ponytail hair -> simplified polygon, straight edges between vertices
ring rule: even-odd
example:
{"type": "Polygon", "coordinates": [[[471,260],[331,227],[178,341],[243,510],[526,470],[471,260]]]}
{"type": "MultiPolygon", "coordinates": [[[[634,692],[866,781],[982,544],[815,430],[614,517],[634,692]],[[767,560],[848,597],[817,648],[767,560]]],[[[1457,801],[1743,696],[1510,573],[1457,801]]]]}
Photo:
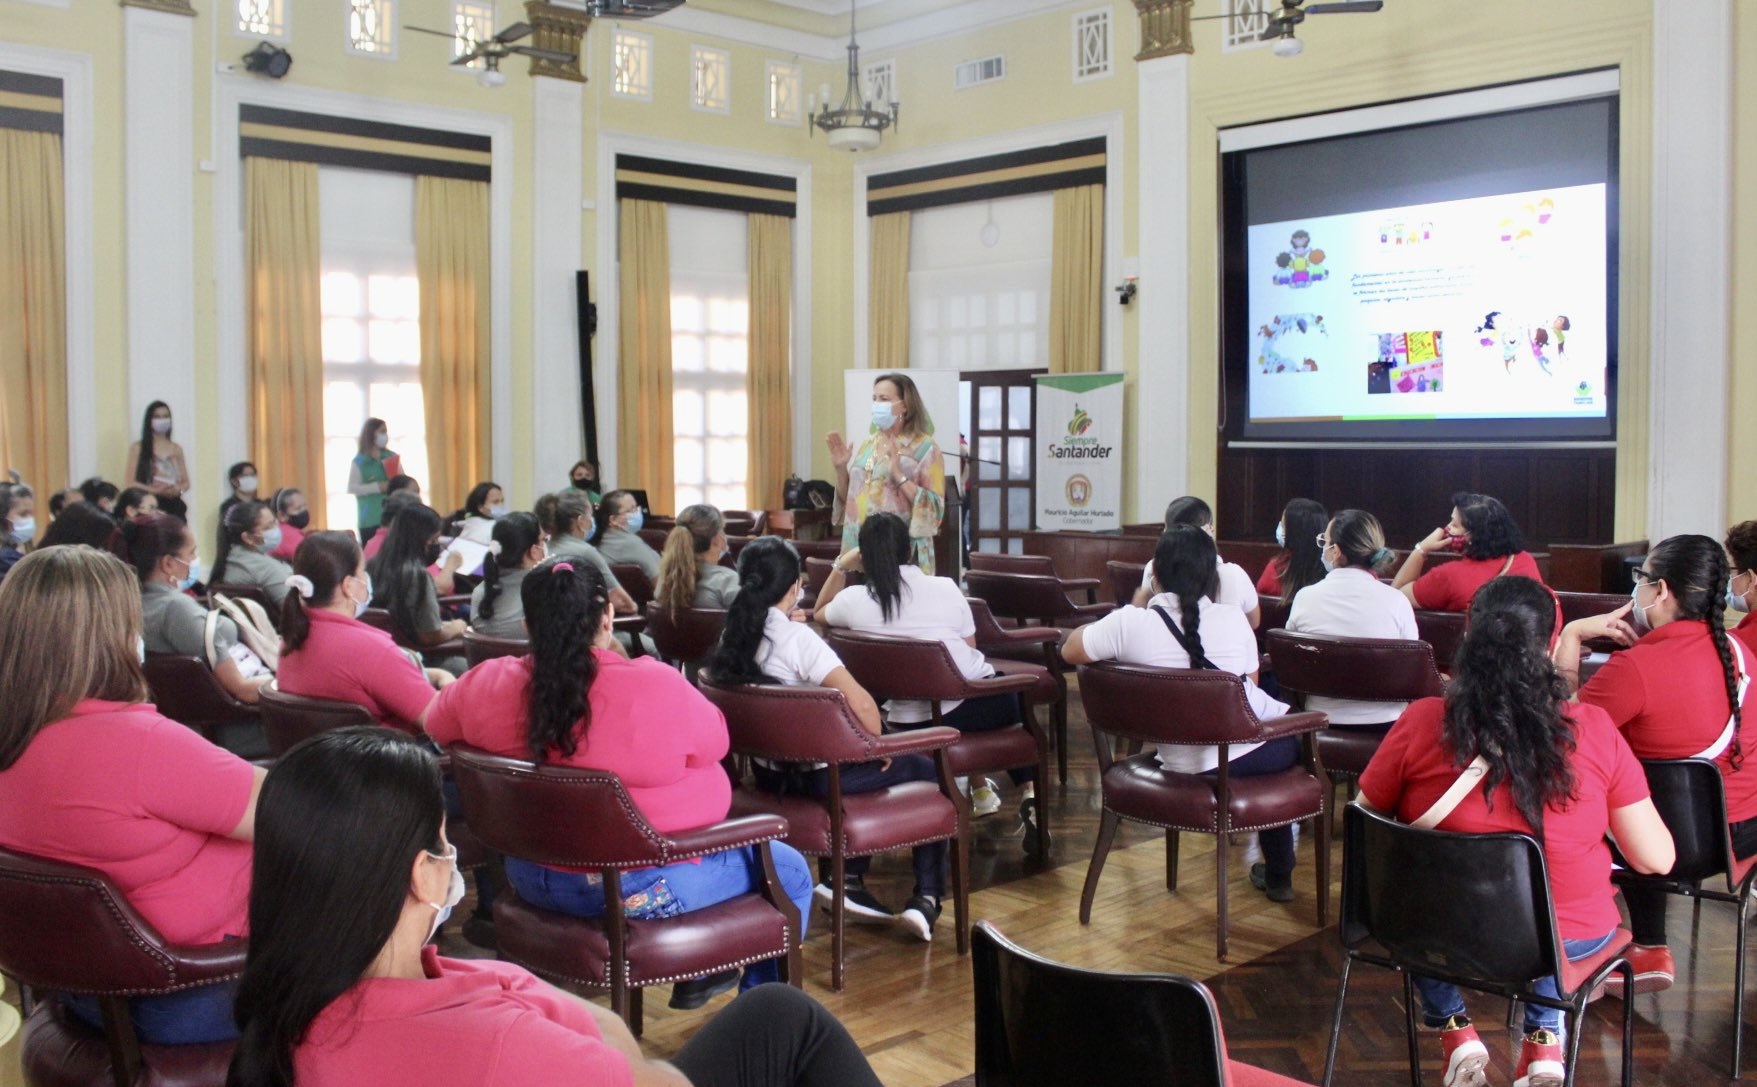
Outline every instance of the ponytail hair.
{"type": "Polygon", "coordinates": [[[763,536],[749,542],[740,553],[737,566],[740,579],[740,591],[730,604],[719,644],[708,673],[714,682],[731,685],[764,683],[771,684],[779,682],[764,672],[758,662],[768,611],[777,605],[800,580],[802,566],[798,553],[790,542],[779,537],[763,536]]]}
{"type": "Polygon", "coordinates": [[[243,536],[254,529],[261,513],[268,508],[263,502],[252,500],[242,500],[235,503],[225,514],[221,522],[218,538],[218,546],[211,579],[213,583],[223,583],[231,550],[242,541],[243,536]]]}
{"type": "Polygon", "coordinates": [[[1679,620],[1704,620],[1722,668],[1731,719],[1734,723],[1733,737],[1728,750],[1730,764],[1735,771],[1742,766],[1741,730],[1742,712],[1738,696],[1738,669],[1724,625],[1724,594],[1729,576],[1728,562],[1720,544],[1705,535],[1687,534],[1665,538],[1649,552],[1645,566],[1655,579],[1664,581],[1677,602],[1679,620]]]}
{"type": "Polygon", "coordinates": [[[1346,566],[1362,568],[1377,573],[1389,567],[1396,556],[1386,546],[1382,526],[1371,513],[1357,509],[1346,509],[1336,514],[1329,525],[1328,534],[1332,544],[1337,547],[1341,560],[1346,566]]]}
{"type": "Polygon", "coordinates": [[[658,582],[654,596],[661,606],[675,611],[693,606],[699,564],[724,528],[724,518],[718,509],[711,505],[697,504],[684,508],[677,516],[675,525],[668,534],[660,557],[658,582]]]}
{"type": "Polygon", "coordinates": [[[901,566],[913,564],[913,548],[907,523],[894,514],[881,511],[868,515],[859,528],[858,539],[866,592],[880,607],[884,621],[889,624],[900,609],[902,594],[905,588],[901,578],[901,566]]]}
{"type": "Polygon", "coordinates": [[[1205,529],[1213,524],[1213,517],[1211,508],[1205,500],[1195,496],[1182,496],[1169,503],[1165,512],[1164,522],[1167,530],[1179,525],[1188,525],[1205,529]]]}
{"type": "Polygon", "coordinates": [[[595,546],[599,545],[612,517],[618,515],[617,507],[623,497],[633,498],[627,489],[617,489],[604,494],[597,505],[593,520],[593,527],[587,540],[595,546]]]}
{"type": "Polygon", "coordinates": [[[345,577],[353,576],[360,567],[361,550],[352,533],[344,531],[320,531],[306,534],[294,552],[292,564],[295,574],[308,580],[313,591],[307,600],[297,587],[288,591],[282,602],[280,626],[283,654],[297,652],[304,644],[310,635],[310,619],[306,609],[333,604],[345,577]]]}
{"type": "Polygon", "coordinates": [[[1502,576],[1489,581],[1475,594],[1469,612],[1467,631],[1456,657],[1453,682],[1445,697],[1443,735],[1461,769],[1480,755],[1490,766],[1483,780],[1484,799],[1492,806],[1492,794],[1502,782],[1507,782],[1516,808],[1541,840],[1545,806],[1562,806],[1572,797],[1576,781],[1569,762],[1577,744],[1573,728],[1564,711],[1569,695],[1547,652],[1556,621],[1556,598],[1542,583],[1520,576],[1502,576]]]}
{"type": "Polygon", "coordinates": [[[1190,643],[1193,668],[1196,656],[1205,656],[1199,632],[1199,603],[1205,596],[1211,600],[1219,588],[1219,571],[1217,551],[1213,540],[1204,529],[1193,524],[1179,524],[1165,530],[1157,543],[1154,561],[1154,575],[1162,592],[1174,595],[1178,600],[1181,613],[1179,627],[1190,643]]]}
{"type": "Polygon", "coordinates": [[[493,542],[499,545],[499,552],[484,564],[483,573],[484,594],[476,612],[483,619],[493,619],[495,603],[501,591],[501,571],[520,568],[530,550],[541,541],[541,531],[537,516],[523,511],[511,513],[495,522],[491,533],[493,542]]]}
{"type": "Polygon", "coordinates": [[[521,595],[530,642],[531,674],[528,710],[528,743],[532,759],[541,763],[552,750],[564,758],[572,755],[590,727],[589,692],[598,670],[592,646],[609,605],[608,588],[599,570],[591,563],[556,556],[537,565],[523,580],[521,595]]]}
{"type": "Polygon", "coordinates": [[[164,556],[176,554],[182,548],[187,532],[187,526],[180,518],[167,514],[142,515],[122,523],[121,528],[124,555],[120,556],[132,565],[138,578],[143,584],[156,572],[158,563],[164,556]]]}

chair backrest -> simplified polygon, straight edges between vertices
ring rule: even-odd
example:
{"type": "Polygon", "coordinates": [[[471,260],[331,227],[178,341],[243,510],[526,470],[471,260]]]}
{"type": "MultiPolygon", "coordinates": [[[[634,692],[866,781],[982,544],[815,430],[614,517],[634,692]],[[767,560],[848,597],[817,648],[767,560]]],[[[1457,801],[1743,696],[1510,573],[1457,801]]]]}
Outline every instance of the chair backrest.
{"type": "Polygon", "coordinates": [[[1281,628],[1268,633],[1267,642],[1277,681],[1283,689],[1302,694],[1380,702],[1403,702],[1443,694],[1443,685],[1435,665],[1432,647],[1423,641],[1353,638],[1291,632],[1281,628]]]}
{"type": "Polygon", "coordinates": [[[1371,939],[1394,960],[1452,978],[1496,984],[1522,984],[1556,973],[1564,958],[1554,921],[1545,862],[1539,845],[1530,835],[1514,833],[1469,834],[1413,828],[1353,802],[1344,811],[1344,873],[1340,935],[1345,947],[1358,948],[1371,939]]]}
{"type": "Polygon", "coordinates": [[[372,606],[363,610],[359,617],[360,621],[375,628],[395,635],[395,624],[388,609],[380,607],[372,606]]]}
{"type": "Polygon", "coordinates": [[[641,540],[656,551],[662,551],[671,527],[674,527],[674,522],[669,522],[662,525],[657,524],[655,518],[647,518],[645,527],[635,533],[641,540]]]}
{"type": "Polygon", "coordinates": [[[1018,620],[1044,619],[1052,620],[1071,613],[1074,609],[1059,579],[1052,575],[1008,573],[971,569],[965,573],[966,592],[987,601],[995,616],[1018,620]]]}
{"type": "Polygon", "coordinates": [[[655,587],[653,582],[638,564],[628,563],[611,563],[610,569],[622,587],[634,601],[637,607],[643,608],[654,599],[655,587]]]}
{"type": "Polygon", "coordinates": [[[1107,577],[1118,607],[1130,605],[1135,593],[1141,586],[1147,564],[1107,560],[1105,564],[1107,577]]]}
{"type": "MultiPolygon", "coordinates": [[[[0,930],[0,973],[13,977],[23,985],[64,992],[110,995],[171,990],[179,982],[177,956],[150,923],[140,916],[110,879],[96,870],[0,848],[0,930]]],[[[241,970],[244,944],[239,940],[237,950],[241,970]]]]}
{"type": "Polygon", "coordinates": [[[664,836],[653,829],[634,805],[617,775],[612,772],[546,765],[494,755],[460,743],[449,748],[452,772],[470,828],[485,845],[498,852],[544,865],[586,868],[630,868],[670,863],[664,836]]]}
{"type": "Polygon", "coordinates": [[[1246,700],[1243,678],[1224,671],[1163,668],[1103,662],[1079,667],[1079,687],[1082,703],[1092,729],[1144,742],[1206,745],[1254,742],[1261,738],[1261,725],[1246,700]]]}
{"type": "Polygon", "coordinates": [[[966,600],[970,608],[975,629],[975,637],[978,646],[997,644],[1006,641],[1006,632],[996,620],[986,601],[976,597],[967,596],[966,600]]]}
{"type": "Polygon", "coordinates": [[[1677,858],[1668,878],[1684,882],[1697,882],[1729,872],[1732,862],[1723,778],[1715,762],[1701,758],[1643,761],[1643,765],[1654,805],[1673,838],[1677,858]]]}
{"type": "Polygon", "coordinates": [[[803,559],[819,558],[832,561],[840,555],[843,550],[839,536],[833,539],[817,540],[797,540],[791,541],[795,549],[803,559]]]}
{"type": "Polygon", "coordinates": [[[1422,640],[1432,646],[1438,668],[1451,669],[1464,636],[1467,616],[1460,612],[1445,612],[1417,609],[1415,615],[1418,632],[1422,640]]]}
{"type": "Polygon", "coordinates": [[[762,511],[744,510],[722,510],[725,533],[729,536],[740,536],[749,537],[763,534],[766,527],[766,517],[762,511]]]}
{"type": "Polygon", "coordinates": [[[900,699],[947,700],[967,697],[965,680],[943,642],[835,628],[826,630],[825,639],[857,682],[877,700],[900,699]]]}
{"type": "Polygon", "coordinates": [[[1613,611],[1628,603],[1629,597],[1625,594],[1574,592],[1556,592],[1556,596],[1561,610],[1564,623],[1613,611]]]}
{"type": "Polygon", "coordinates": [[[156,707],[163,715],[200,731],[218,724],[255,721],[260,715],[255,707],[236,700],[221,686],[208,665],[197,657],[175,654],[149,653],[142,667],[156,707]]]}
{"type": "Polygon", "coordinates": [[[523,656],[529,653],[529,640],[525,638],[507,638],[495,637],[468,630],[462,639],[468,664],[472,667],[487,660],[511,656],[523,656]]]}
{"type": "Polygon", "coordinates": [[[876,738],[862,728],[839,691],[825,687],[769,685],[721,686],[704,676],[699,684],[704,695],[722,711],[729,729],[731,750],[739,754],[785,761],[846,763],[869,760],[876,738]]]}
{"type": "Polygon", "coordinates": [[[806,580],[805,594],[815,599],[833,569],[834,560],[817,557],[809,557],[804,560],[804,572],[806,580]]]}
{"type": "Polygon", "coordinates": [[[1225,1082],[1225,1050],[1218,1013],[1212,994],[1198,981],[1171,974],[1123,974],[1084,969],[1051,961],[1015,946],[984,920],[972,932],[977,1087],[1053,1087],[1099,1080],[1187,1087],[1221,1087],[1225,1082]]]}
{"type": "Polygon", "coordinates": [[[372,714],[363,707],[353,703],[294,695],[280,690],[276,680],[261,689],[259,702],[265,735],[271,753],[278,757],[299,742],[311,736],[342,727],[379,724],[372,714]]]}
{"type": "Polygon", "coordinates": [[[645,609],[647,623],[646,631],[664,661],[675,664],[695,663],[707,660],[715,651],[728,614],[722,609],[691,608],[674,610],[650,602],[645,609]]]}
{"type": "Polygon", "coordinates": [[[1051,557],[1043,555],[1010,554],[995,552],[972,551],[969,557],[968,569],[1008,573],[1057,575],[1051,557]]]}
{"type": "Polygon", "coordinates": [[[1263,633],[1284,628],[1291,609],[1291,599],[1280,595],[1262,594],[1258,597],[1260,612],[1258,630],[1263,633]]]}

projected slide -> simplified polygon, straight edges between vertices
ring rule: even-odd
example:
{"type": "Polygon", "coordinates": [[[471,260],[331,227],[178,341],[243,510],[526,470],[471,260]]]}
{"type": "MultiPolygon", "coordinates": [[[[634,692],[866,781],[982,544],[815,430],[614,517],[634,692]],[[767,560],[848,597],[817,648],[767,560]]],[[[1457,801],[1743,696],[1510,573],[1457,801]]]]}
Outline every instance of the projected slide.
{"type": "Polygon", "coordinates": [[[1251,423],[1375,422],[1396,420],[1601,419],[1606,416],[1606,186],[1593,184],[1255,225],[1248,227],[1250,350],[1248,364],[1251,423]]]}

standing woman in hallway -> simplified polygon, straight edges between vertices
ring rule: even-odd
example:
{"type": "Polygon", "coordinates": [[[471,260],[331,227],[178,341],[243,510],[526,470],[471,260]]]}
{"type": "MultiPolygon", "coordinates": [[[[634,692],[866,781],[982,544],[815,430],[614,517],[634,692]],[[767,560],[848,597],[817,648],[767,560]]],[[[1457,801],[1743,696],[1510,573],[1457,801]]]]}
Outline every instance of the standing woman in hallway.
{"type": "Polygon", "coordinates": [[[935,574],[934,544],[944,513],[945,480],[942,453],[933,439],[933,424],[914,381],[902,373],[888,373],[875,380],[872,401],[872,433],[856,448],[850,447],[839,432],[831,432],[826,439],[836,474],[835,519],[843,525],[843,552],[857,550],[860,525],[867,515],[877,511],[893,513],[908,523],[915,564],[926,576],[935,574]]]}
{"type": "Polygon", "coordinates": [[[360,434],[357,454],[351,462],[348,489],[357,499],[359,536],[362,544],[371,539],[381,525],[384,499],[391,479],[402,475],[400,456],[389,448],[388,427],[384,420],[375,417],[366,419],[360,434]]]}
{"type": "Polygon", "coordinates": [[[172,439],[172,412],[164,401],[153,401],[145,411],[139,440],[131,445],[129,451],[129,479],[156,495],[160,512],[186,519],[187,509],[182,496],[189,488],[189,475],[182,447],[172,439]]]}

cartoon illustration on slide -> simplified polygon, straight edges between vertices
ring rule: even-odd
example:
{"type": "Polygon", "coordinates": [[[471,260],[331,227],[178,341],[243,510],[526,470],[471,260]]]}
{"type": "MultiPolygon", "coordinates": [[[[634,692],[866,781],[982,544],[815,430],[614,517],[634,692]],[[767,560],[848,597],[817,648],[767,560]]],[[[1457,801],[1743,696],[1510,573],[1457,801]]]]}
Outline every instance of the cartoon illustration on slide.
{"type": "Polygon", "coordinates": [[[1367,366],[1368,394],[1417,394],[1441,392],[1444,378],[1443,333],[1436,330],[1376,334],[1377,359],[1367,366]]]}
{"type": "Polygon", "coordinates": [[[1304,288],[1328,276],[1329,271],[1318,267],[1325,259],[1324,250],[1312,248],[1309,232],[1299,228],[1290,236],[1290,249],[1277,255],[1276,264],[1281,271],[1271,279],[1275,284],[1299,288],[1304,288]]]}
{"type": "Polygon", "coordinates": [[[1499,222],[1499,240],[1518,253],[1539,236],[1541,229],[1549,224],[1555,213],[1555,202],[1547,196],[1532,203],[1526,203],[1515,209],[1510,210],[1499,222]]]}
{"type": "Polygon", "coordinates": [[[1317,314],[1301,313],[1279,315],[1257,329],[1257,361],[1261,373],[1315,372],[1319,369],[1317,358],[1323,347],[1317,341],[1329,339],[1323,317],[1317,314]]]}
{"type": "Polygon", "coordinates": [[[1434,227],[1432,221],[1423,221],[1418,224],[1409,224],[1401,221],[1380,223],[1378,230],[1379,240],[1381,247],[1393,248],[1407,246],[1414,246],[1432,240],[1434,227]]]}
{"type": "Polygon", "coordinates": [[[1512,365],[1528,353],[1545,375],[1554,376],[1552,366],[1563,355],[1571,321],[1566,315],[1557,315],[1547,322],[1524,324],[1508,318],[1503,311],[1495,310],[1487,313],[1475,331],[1480,347],[1492,351],[1498,347],[1505,371],[1511,375],[1512,365]]]}

